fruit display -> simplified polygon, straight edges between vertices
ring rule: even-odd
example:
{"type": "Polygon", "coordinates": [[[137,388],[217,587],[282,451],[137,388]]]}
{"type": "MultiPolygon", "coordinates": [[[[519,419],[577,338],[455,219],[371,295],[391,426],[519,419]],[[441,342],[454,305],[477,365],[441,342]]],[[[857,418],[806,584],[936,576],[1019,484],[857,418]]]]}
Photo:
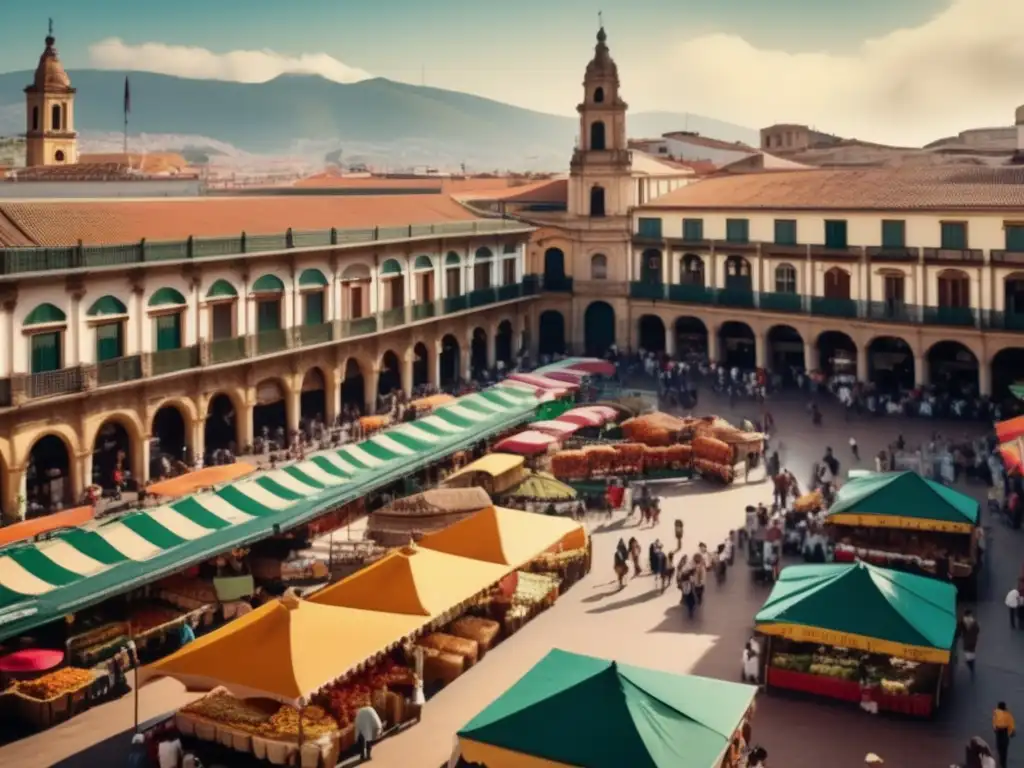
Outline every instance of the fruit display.
{"type": "Polygon", "coordinates": [[[20,681],[13,683],[9,691],[18,693],[23,696],[40,701],[45,701],[77,691],[93,682],[94,676],[93,671],[71,667],[66,667],[29,681],[20,681]]]}
{"type": "Polygon", "coordinates": [[[223,689],[219,689],[179,710],[185,714],[224,724],[239,730],[257,734],[270,718],[274,711],[234,697],[223,689]]]}
{"type": "Polygon", "coordinates": [[[661,412],[655,412],[636,417],[623,422],[622,427],[623,433],[630,441],[642,443],[649,446],[659,447],[668,446],[676,441],[680,432],[684,429],[687,423],[683,420],[661,412]]]}
{"type": "Polygon", "coordinates": [[[551,472],[557,478],[565,480],[581,480],[589,477],[589,458],[583,450],[566,450],[555,453],[551,458],[551,472]]]}
{"type": "Polygon", "coordinates": [[[354,722],[355,716],[359,709],[365,706],[372,706],[374,693],[382,693],[393,687],[411,688],[415,683],[414,675],[411,669],[387,657],[383,661],[358,675],[339,683],[328,685],[315,696],[314,702],[325,709],[339,724],[342,729],[354,722]]]}
{"type": "Polygon", "coordinates": [[[583,452],[586,456],[590,476],[601,476],[609,474],[617,464],[618,454],[613,446],[605,445],[594,445],[583,448],[583,452]]]}
{"type": "Polygon", "coordinates": [[[735,478],[735,474],[731,464],[723,464],[701,458],[693,458],[693,468],[704,478],[717,480],[725,484],[731,484],[735,478]]]}
{"type": "MultiPolygon", "coordinates": [[[[300,711],[292,706],[284,705],[265,722],[259,726],[258,732],[260,736],[273,739],[297,739],[299,735],[299,724],[300,711]]],[[[303,739],[314,739],[339,730],[339,723],[321,707],[314,705],[304,707],[301,713],[301,728],[303,739]]]]}
{"type": "Polygon", "coordinates": [[[180,610],[154,603],[144,603],[133,607],[128,622],[131,628],[131,632],[134,637],[141,635],[182,618],[180,610]]]}
{"type": "Polygon", "coordinates": [[[520,571],[518,583],[512,600],[514,605],[518,604],[529,606],[537,605],[549,601],[553,601],[557,594],[559,586],[559,579],[551,574],[520,571]]]}
{"type": "Polygon", "coordinates": [[[670,468],[678,470],[689,468],[692,463],[693,454],[691,445],[681,444],[675,444],[665,449],[665,454],[670,468]]]}
{"type": "Polygon", "coordinates": [[[614,448],[618,455],[618,462],[616,467],[616,471],[621,474],[639,474],[643,471],[646,446],[640,443],[621,443],[615,445],[614,448]]]}
{"type": "Polygon", "coordinates": [[[733,449],[728,443],[713,437],[698,436],[693,439],[691,445],[695,462],[699,459],[709,461],[715,464],[732,466],[734,456],[733,449]]]}

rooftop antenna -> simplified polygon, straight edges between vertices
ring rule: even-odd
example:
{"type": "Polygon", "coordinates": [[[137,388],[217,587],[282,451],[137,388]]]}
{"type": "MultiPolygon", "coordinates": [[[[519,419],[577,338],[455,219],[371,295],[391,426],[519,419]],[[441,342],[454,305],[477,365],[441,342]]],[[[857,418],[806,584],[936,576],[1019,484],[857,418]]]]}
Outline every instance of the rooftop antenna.
{"type": "Polygon", "coordinates": [[[603,29],[603,12],[598,10],[599,27],[603,29]]]}

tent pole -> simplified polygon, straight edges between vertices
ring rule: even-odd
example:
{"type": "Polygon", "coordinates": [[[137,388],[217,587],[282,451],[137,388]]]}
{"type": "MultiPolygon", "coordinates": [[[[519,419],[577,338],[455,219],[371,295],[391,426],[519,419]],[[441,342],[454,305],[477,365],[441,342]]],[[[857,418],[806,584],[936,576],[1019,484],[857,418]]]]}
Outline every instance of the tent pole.
{"type": "Polygon", "coordinates": [[[138,663],[135,663],[133,671],[133,682],[134,704],[134,732],[139,733],[139,690],[138,667],[138,663]]]}
{"type": "Polygon", "coordinates": [[[304,739],[303,724],[303,720],[304,706],[300,706],[298,712],[298,737],[299,759],[299,765],[302,765],[302,755],[301,751],[304,739]]]}

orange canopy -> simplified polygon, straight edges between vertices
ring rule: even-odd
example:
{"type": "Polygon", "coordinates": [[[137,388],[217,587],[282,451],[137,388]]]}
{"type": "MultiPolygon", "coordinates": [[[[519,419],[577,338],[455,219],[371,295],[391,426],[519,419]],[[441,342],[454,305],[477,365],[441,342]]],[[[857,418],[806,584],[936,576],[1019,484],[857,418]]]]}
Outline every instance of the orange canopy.
{"type": "Polygon", "coordinates": [[[1019,437],[1024,436],[1024,416],[1019,416],[995,424],[995,429],[997,437],[999,443],[1007,443],[1015,440],[1019,437]]]}
{"type": "Polygon", "coordinates": [[[585,529],[578,523],[570,519],[496,507],[491,507],[462,520],[440,531],[424,536],[418,544],[424,548],[472,559],[518,568],[544,552],[560,548],[564,550],[585,548],[587,541],[585,529]]]}
{"type": "Polygon", "coordinates": [[[93,506],[83,506],[74,508],[0,528],[0,546],[20,541],[31,539],[38,535],[63,528],[77,527],[94,518],[95,510],[93,506]]]}
{"type": "Polygon", "coordinates": [[[301,707],[305,697],[399,643],[422,626],[423,620],[419,617],[323,606],[294,598],[286,598],[265,605],[188,644],[173,654],[140,670],[141,681],[164,676],[177,679],[192,691],[206,691],[222,685],[239,698],[262,697],[301,707]]]}
{"type": "Polygon", "coordinates": [[[417,399],[412,401],[411,405],[418,410],[430,410],[455,401],[456,397],[446,394],[437,394],[417,399]]]}
{"type": "Polygon", "coordinates": [[[507,566],[410,546],[392,552],[377,562],[345,579],[312,595],[309,601],[324,605],[423,617],[437,617],[501,580],[511,570],[507,566]]]}
{"type": "Polygon", "coordinates": [[[233,481],[255,471],[256,466],[243,462],[237,462],[226,465],[213,465],[176,477],[153,484],[147,487],[147,493],[176,498],[193,494],[203,489],[233,481]]]}

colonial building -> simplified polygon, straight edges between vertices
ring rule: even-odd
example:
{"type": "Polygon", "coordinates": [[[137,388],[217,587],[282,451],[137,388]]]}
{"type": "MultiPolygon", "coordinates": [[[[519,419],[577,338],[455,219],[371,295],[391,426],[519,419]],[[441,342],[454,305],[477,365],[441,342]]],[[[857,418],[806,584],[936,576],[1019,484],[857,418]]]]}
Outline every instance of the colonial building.
{"type": "Polygon", "coordinates": [[[57,53],[51,24],[49,33],[45,40],[45,48],[39,60],[32,83],[25,88],[26,102],[26,163],[29,167],[73,164],[78,162],[78,150],[77,135],[74,128],[74,109],[75,91],[57,53]]]}
{"type": "Polygon", "coordinates": [[[525,341],[529,305],[538,289],[523,269],[530,227],[515,221],[481,219],[444,194],[359,196],[235,197],[128,200],[0,201],[0,502],[5,516],[20,516],[28,499],[48,506],[74,503],[88,483],[108,484],[117,456],[136,479],[145,480],[157,455],[197,455],[232,443],[243,448],[265,429],[296,428],[301,417],[333,420],[345,403],[372,411],[377,394],[423,383],[450,383],[499,359],[510,360],[525,341]]]}
{"type": "MultiPolygon", "coordinates": [[[[628,335],[617,337],[621,345],[674,352],[686,347],[706,350],[713,359],[780,369],[790,364],[830,371],[840,368],[863,379],[908,386],[951,379],[979,392],[1001,396],[1024,370],[1024,168],[1006,166],[841,170],[781,170],[712,177],[662,197],[634,210],[628,335]]],[[[588,325],[585,346],[602,346],[606,339],[592,336],[588,325]]]]}

